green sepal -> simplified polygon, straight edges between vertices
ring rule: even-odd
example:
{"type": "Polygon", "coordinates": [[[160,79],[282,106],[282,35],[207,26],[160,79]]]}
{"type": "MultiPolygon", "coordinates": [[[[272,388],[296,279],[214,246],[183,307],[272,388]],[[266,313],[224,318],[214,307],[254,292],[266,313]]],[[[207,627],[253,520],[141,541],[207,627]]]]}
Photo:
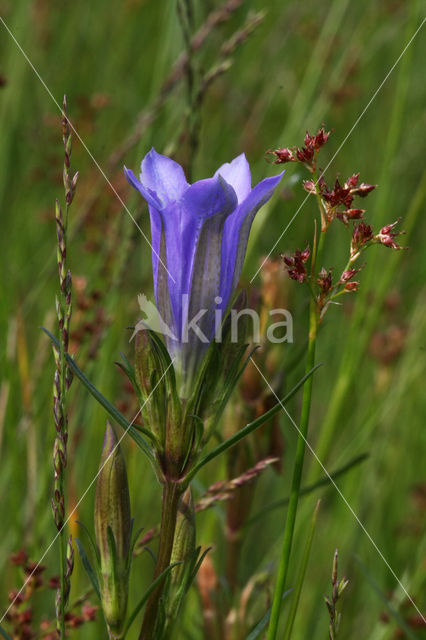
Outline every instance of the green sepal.
{"type": "Polygon", "coordinates": [[[129,570],[131,564],[135,547],[144,529],[144,527],[142,527],[138,530],[137,530],[135,534],[134,534],[130,544],[128,560],[129,570]]]}
{"type": "Polygon", "coordinates": [[[76,545],[84,568],[97,596],[101,600],[100,586],[98,576],[91,564],[83,545],[79,539],[75,538],[76,545]]]}
{"type": "Polygon", "coordinates": [[[123,352],[119,355],[121,355],[123,362],[116,361],[115,363],[124,373],[127,377],[136,393],[140,405],[143,406],[143,399],[141,390],[136,380],[135,370],[134,368],[127,358],[123,352]]]}
{"type": "Polygon", "coordinates": [[[117,573],[117,550],[114,535],[111,526],[107,524],[106,534],[107,532],[107,540],[109,553],[112,558],[112,564],[114,575],[115,580],[117,573]]]}
{"type": "Polygon", "coordinates": [[[199,556],[201,549],[200,545],[196,550],[198,559],[195,564],[192,572],[190,576],[189,577],[189,586],[190,586],[196,577],[197,574],[200,568],[203,561],[207,554],[212,548],[213,547],[209,547],[199,556]]]}
{"type": "Polygon", "coordinates": [[[78,525],[82,528],[88,539],[92,550],[94,554],[96,559],[97,567],[100,567],[100,555],[98,547],[95,540],[94,539],[89,530],[81,521],[76,521],[78,525]]]}

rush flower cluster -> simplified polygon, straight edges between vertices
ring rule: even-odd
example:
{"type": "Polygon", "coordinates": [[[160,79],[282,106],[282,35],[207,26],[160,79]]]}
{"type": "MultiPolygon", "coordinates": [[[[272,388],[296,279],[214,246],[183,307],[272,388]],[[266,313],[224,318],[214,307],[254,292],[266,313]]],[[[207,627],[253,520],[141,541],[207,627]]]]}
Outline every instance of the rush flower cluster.
{"type": "Polygon", "coordinates": [[[359,178],[358,172],[347,179],[342,186],[337,178],[336,180],[333,189],[329,189],[322,175],[315,184],[315,180],[308,180],[303,183],[304,188],[307,192],[315,195],[318,194],[321,199],[324,211],[323,215],[327,228],[334,218],[341,220],[347,226],[350,221],[362,218],[366,210],[352,206],[355,196],[365,197],[378,186],[365,183],[358,184],[359,178]]]}
{"type": "Polygon", "coordinates": [[[393,231],[400,219],[381,228],[379,232],[374,232],[372,226],[363,221],[366,210],[353,205],[356,197],[366,198],[378,185],[361,182],[359,172],[353,174],[342,183],[339,179],[335,180],[333,187],[328,186],[323,175],[316,175],[318,153],[328,140],[330,134],[323,127],[312,137],[307,131],[303,147],[283,148],[268,152],[277,156],[273,164],[280,164],[288,162],[298,162],[306,166],[312,174],[312,178],[303,182],[304,190],[316,197],[319,207],[321,219],[321,232],[319,238],[315,237],[314,248],[312,252],[309,246],[303,251],[297,250],[291,255],[282,255],[284,265],[290,278],[302,283],[307,283],[311,294],[316,302],[319,318],[323,316],[331,301],[341,294],[356,291],[361,283],[353,279],[365,265],[355,266],[354,264],[368,247],[374,244],[379,244],[395,250],[403,249],[395,239],[404,232],[393,231]],[[348,228],[353,222],[347,263],[337,279],[333,279],[333,270],[320,264],[324,235],[335,218],[339,220],[348,228]]]}
{"type": "Polygon", "coordinates": [[[326,132],[324,128],[321,128],[316,135],[311,136],[307,130],[306,132],[304,142],[304,146],[300,147],[282,148],[273,151],[271,150],[266,153],[275,155],[275,159],[272,164],[281,164],[289,162],[299,162],[303,164],[312,172],[316,169],[316,159],[319,151],[326,143],[331,132],[326,132]]]}

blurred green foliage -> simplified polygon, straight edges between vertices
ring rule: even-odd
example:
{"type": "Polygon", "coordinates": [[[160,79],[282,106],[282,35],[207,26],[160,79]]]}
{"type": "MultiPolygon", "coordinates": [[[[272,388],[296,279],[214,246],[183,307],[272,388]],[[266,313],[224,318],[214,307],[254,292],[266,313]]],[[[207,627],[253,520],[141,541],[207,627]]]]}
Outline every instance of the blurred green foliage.
{"type": "MultiPolygon", "coordinates": [[[[234,1],[225,21],[209,28],[191,59],[198,88],[212,74],[195,114],[189,112],[185,74],[176,73],[176,63],[185,48],[175,3],[144,0],[99,1],[0,0],[0,14],[59,104],[67,93],[70,118],[79,135],[148,238],[149,223],[145,204],[131,192],[122,175],[123,163],[135,170],[150,145],[191,167],[194,180],[212,174],[220,164],[246,151],[256,181],[276,170],[263,160],[267,149],[301,144],[306,128],[313,132],[324,122],[334,131],[324,152],[328,180],[360,171],[362,180],[380,185],[366,203],[368,219],[375,229],[402,216],[410,251],[393,253],[382,247],[369,251],[360,291],[329,312],[319,338],[319,360],[325,364],[316,375],[310,439],[329,471],[337,468],[359,453],[367,452],[370,458],[338,482],[346,498],[419,607],[425,607],[425,462],[426,450],[424,375],[425,298],[424,139],[425,113],[424,34],[421,30],[394,69],[394,64],[421,23],[420,2],[391,0],[234,1]],[[174,67],[177,78],[164,100],[158,97],[174,67]],[[190,151],[189,128],[199,137],[195,155],[190,151]]],[[[62,143],[58,108],[4,26],[0,23],[0,265],[0,497],[0,610],[7,609],[7,593],[22,580],[7,558],[24,545],[33,560],[38,560],[56,533],[51,514],[53,422],[51,392],[54,367],[47,339],[38,326],[54,327],[54,299],[56,287],[54,200],[62,197],[62,143]]],[[[138,408],[115,364],[121,350],[131,355],[128,327],[138,319],[137,294],[152,292],[150,248],[83,146],[75,137],[72,163],[81,175],[71,213],[68,257],[74,280],[74,344],[79,362],[93,382],[131,418],[138,408]]],[[[316,499],[323,497],[311,555],[292,638],[326,638],[328,622],[322,594],[328,591],[334,548],[339,547],[340,569],[351,581],[343,599],[342,638],[394,639],[396,621],[382,622],[383,604],[354,558],[356,554],[406,621],[416,615],[385,564],[335,490],[329,486],[302,500],[291,572],[295,578],[316,499]]],[[[272,256],[310,243],[316,206],[304,195],[300,165],[288,165],[282,192],[255,221],[242,283],[248,286],[263,257],[275,245],[272,256]]],[[[70,432],[67,497],[69,509],[78,501],[97,472],[106,416],[76,381],[69,396],[70,432]]],[[[239,580],[242,586],[255,571],[276,571],[284,513],[276,509],[245,531],[239,580]]],[[[160,491],[150,469],[130,441],[125,447],[135,525],[148,529],[158,523],[160,491]]],[[[282,477],[269,470],[259,479],[252,515],[271,501],[286,497],[297,433],[285,415],[280,422],[286,445],[282,477]]],[[[304,364],[293,364],[306,332],[306,291],[291,282],[288,304],[295,321],[295,343],[282,348],[282,366],[291,382],[299,378],[304,364]]],[[[224,567],[223,507],[199,515],[198,543],[215,546],[210,555],[220,575],[224,567]]],[[[328,237],[325,266],[339,269],[344,262],[350,235],[338,226],[328,237]]],[[[134,605],[151,581],[153,562],[147,552],[134,561],[131,601],[134,605]]],[[[180,637],[201,638],[200,601],[192,591],[180,637]]],[[[70,521],[71,533],[78,536],[76,518],[92,528],[94,494],[91,489],[70,521]]],[[[224,463],[208,467],[195,486],[196,494],[225,475],[224,463]]],[[[194,18],[196,31],[222,3],[197,0],[194,18]]],[[[36,615],[54,617],[54,591],[39,594],[36,615]]],[[[87,588],[87,578],[76,560],[71,601],[87,588]]],[[[99,638],[103,632],[102,620],[75,631],[71,637],[99,638]]],[[[308,452],[305,483],[322,475],[316,462],[308,452]]],[[[42,562],[55,574],[56,550],[54,544],[42,562]]],[[[267,607],[264,595],[252,615],[260,619],[267,607]]],[[[296,401],[289,410],[297,423],[299,406],[296,401]]]]}

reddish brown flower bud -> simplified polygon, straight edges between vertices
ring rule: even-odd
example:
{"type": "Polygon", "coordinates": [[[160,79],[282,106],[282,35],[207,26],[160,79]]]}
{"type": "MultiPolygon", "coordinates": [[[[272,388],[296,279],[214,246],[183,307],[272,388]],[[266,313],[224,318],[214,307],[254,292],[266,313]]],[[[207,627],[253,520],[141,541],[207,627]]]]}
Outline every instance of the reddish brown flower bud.
{"type": "Polygon", "coordinates": [[[346,180],[345,184],[345,188],[353,189],[357,185],[359,177],[359,172],[356,174],[354,174],[346,180]]]}
{"type": "Polygon", "coordinates": [[[17,590],[11,590],[8,596],[9,597],[9,601],[15,605],[17,605],[21,604],[24,600],[24,596],[22,592],[18,592],[17,590]]]}
{"type": "Polygon", "coordinates": [[[290,278],[294,279],[300,282],[305,282],[307,275],[305,264],[310,256],[310,250],[308,246],[304,251],[296,250],[292,256],[282,256],[283,260],[288,272],[290,278]]]}
{"type": "Polygon", "coordinates": [[[402,219],[399,218],[393,223],[385,226],[381,229],[379,234],[374,237],[374,241],[390,248],[398,250],[405,249],[407,247],[402,247],[395,242],[394,238],[405,233],[404,231],[398,232],[393,232],[392,230],[395,225],[402,219]]]}
{"type": "Polygon", "coordinates": [[[316,190],[314,181],[310,180],[305,180],[307,181],[303,181],[303,186],[306,192],[313,194],[316,194],[316,190]]]}
{"type": "Polygon", "coordinates": [[[58,576],[51,576],[53,577],[49,578],[47,585],[48,587],[54,589],[58,589],[60,586],[60,577],[58,576]]]}
{"type": "Polygon", "coordinates": [[[99,608],[98,606],[92,605],[88,602],[84,603],[81,610],[82,616],[85,621],[92,621],[96,619],[96,613],[99,608]]]}
{"type": "Polygon", "coordinates": [[[373,240],[374,236],[370,225],[366,225],[363,221],[358,224],[354,225],[351,247],[351,259],[352,261],[356,259],[362,246],[373,240]]]}
{"type": "Polygon", "coordinates": [[[338,179],[336,179],[334,187],[332,191],[324,190],[322,196],[325,201],[334,207],[341,205],[343,205],[347,208],[351,207],[353,201],[353,197],[351,194],[351,189],[345,186],[341,186],[338,179]]]}
{"type": "Polygon", "coordinates": [[[299,161],[308,165],[311,165],[313,160],[314,154],[315,149],[311,146],[304,146],[306,147],[298,148],[296,150],[296,156],[299,161]]]}
{"type": "MultiPolygon", "coordinates": [[[[318,132],[314,137],[312,141],[314,148],[318,151],[321,147],[325,145],[328,140],[329,137],[331,132],[325,132],[325,131],[324,127],[321,127],[321,128],[318,132]]],[[[305,138],[305,145],[306,143],[306,136],[305,138]]]]}
{"type": "Polygon", "coordinates": [[[356,188],[351,190],[351,194],[362,197],[366,197],[369,193],[377,187],[377,185],[373,185],[364,183],[362,183],[356,188]]]}
{"type": "Polygon", "coordinates": [[[276,156],[276,158],[273,162],[273,164],[280,164],[290,162],[295,162],[298,160],[294,156],[292,152],[289,148],[281,148],[276,150],[266,152],[276,156]]]}
{"type": "Polygon", "coordinates": [[[24,566],[27,562],[28,558],[28,554],[25,550],[21,549],[17,553],[10,555],[10,559],[12,563],[13,564],[17,566],[24,566]]]}
{"type": "Polygon", "coordinates": [[[66,623],[69,628],[79,628],[84,622],[84,620],[82,616],[78,616],[69,612],[65,614],[65,619],[66,623]]]}
{"type": "Polygon", "coordinates": [[[348,282],[345,284],[344,291],[349,292],[358,290],[359,286],[359,281],[355,281],[351,282],[348,282]]]}
{"type": "Polygon", "coordinates": [[[324,268],[322,268],[318,275],[317,283],[321,290],[322,294],[325,294],[329,292],[332,286],[332,277],[331,270],[328,271],[324,268]]]}
{"type": "Polygon", "coordinates": [[[363,218],[363,214],[364,214],[366,210],[360,209],[353,208],[355,209],[349,209],[342,211],[336,211],[336,217],[340,219],[347,226],[349,222],[351,220],[359,219],[363,218]]]}
{"type": "Polygon", "coordinates": [[[345,283],[349,281],[354,275],[360,271],[361,271],[362,267],[360,268],[354,269],[350,269],[343,272],[340,278],[339,283],[345,283]]]}

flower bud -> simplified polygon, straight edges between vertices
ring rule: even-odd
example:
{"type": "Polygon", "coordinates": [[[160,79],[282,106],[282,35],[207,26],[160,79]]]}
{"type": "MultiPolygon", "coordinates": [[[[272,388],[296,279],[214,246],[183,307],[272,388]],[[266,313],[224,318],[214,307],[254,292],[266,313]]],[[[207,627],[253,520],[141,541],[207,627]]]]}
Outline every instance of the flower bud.
{"type": "Polygon", "coordinates": [[[95,507],[95,532],[100,558],[100,586],[103,611],[111,637],[119,638],[124,625],[127,605],[132,523],[130,513],[130,500],[127,477],[124,459],[115,433],[111,425],[107,422],[104,442],[96,488],[95,507]]]}
{"type": "Polygon", "coordinates": [[[164,369],[156,353],[150,334],[144,327],[137,331],[135,338],[135,373],[136,381],[139,386],[142,415],[148,427],[155,435],[159,443],[164,447],[167,417],[166,406],[167,408],[167,398],[166,381],[164,375],[164,369]]]}
{"type": "Polygon", "coordinates": [[[187,570],[187,562],[194,558],[195,546],[195,514],[193,501],[190,487],[188,487],[182,496],[180,500],[171,559],[171,563],[176,562],[181,562],[183,563],[173,569],[171,576],[172,584],[177,586],[181,584],[187,570]]]}

